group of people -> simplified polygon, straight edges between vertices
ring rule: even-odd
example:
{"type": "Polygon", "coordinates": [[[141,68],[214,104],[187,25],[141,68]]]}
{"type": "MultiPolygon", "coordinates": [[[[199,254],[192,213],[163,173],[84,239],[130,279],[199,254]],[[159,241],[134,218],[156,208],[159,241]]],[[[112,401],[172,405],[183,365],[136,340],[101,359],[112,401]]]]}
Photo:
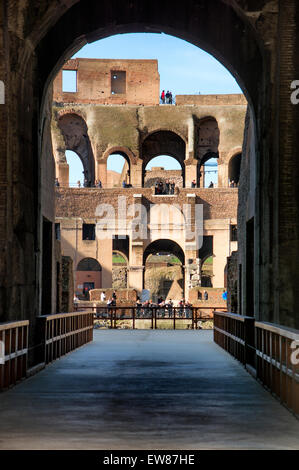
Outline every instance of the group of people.
{"type": "MultiPolygon", "coordinates": [[[[111,298],[108,299],[106,304],[107,304],[108,309],[110,307],[116,307],[116,303],[117,297],[115,290],[114,290],[111,298]]],[[[106,301],[106,295],[104,290],[101,294],[100,298],[103,303],[106,301]]]]}
{"type": "Polygon", "coordinates": [[[233,179],[231,182],[230,180],[229,187],[237,187],[238,185],[233,179]]]}
{"type": "MultiPolygon", "coordinates": [[[[102,184],[100,180],[96,180],[94,183],[90,180],[85,179],[83,185],[83,187],[87,187],[96,188],[94,187],[102,188],[102,184]]],[[[81,183],[79,179],[77,182],[78,189],[79,188],[81,187],[81,183]]]]}
{"type": "Polygon", "coordinates": [[[175,310],[176,308],[176,315],[181,318],[183,317],[188,318],[192,318],[192,304],[184,299],[181,299],[175,306],[172,299],[168,299],[164,300],[163,297],[159,297],[156,304],[151,300],[146,301],[142,303],[138,296],[136,304],[136,317],[142,318],[152,314],[153,309],[156,309],[156,313],[157,317],[166,318],[173,318],[175,310]]]}
{"type": "MultiPolygon", "coordinates": [[[[224,289],[221,295],[222,299],[225,301],[227,301],[227,291],[225,290],[224,289]]],[[[203,295],[203,300],[206,301],[208,301],[209,297],[208,293],[205,289],[203,295]]]]}
{"type": "Polygon", "coordinates": [[[164,104],[173,104],[173,99],[171,91],[167,90],[166,94],[164,89],[163,91],[162,89],[161,98],[161,103],[164,104]]]}
{"type": "Polygon", "coordinates": [[[173,195],[175,190],[175,182],[173,181],[166,180],[164,185],[162,180],[155,182],[155,194],[169,195],[173,195]]]}
{"type": "MultiPolygon", "coordinates": [[[[198,187],[197,182],[195,179],[191,182],[191,188],[196,188],[198,187]]],[[[214,183],[211,181],[208,187],[209,188],[214,188],[214,183]]]]}

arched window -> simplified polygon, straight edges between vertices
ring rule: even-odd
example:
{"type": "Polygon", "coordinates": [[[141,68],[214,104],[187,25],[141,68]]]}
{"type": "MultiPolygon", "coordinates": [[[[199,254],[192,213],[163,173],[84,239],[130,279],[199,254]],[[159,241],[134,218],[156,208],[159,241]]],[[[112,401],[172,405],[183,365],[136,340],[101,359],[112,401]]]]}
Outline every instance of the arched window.
{"type": "Polygon", "coordinates": [[[206,188],[210,188],[217,187],[218,185],[218,159],[213,157],[206,161],[203,167],[203,187],[206,188]]]}
{"type": "Polygon", "coordinates": [[[130,161],[128,157],[125,153],[113,153],[108,156],[107,162],[107,188],[120,187],[130,187],[131,182],[130,167],[130,161]]]}
{"type": "Polygon", "coordinates": [[[160,239],[149,244],[144,253],[144,263],[145,267],[144,280],[145,289],[149,290],[150,292],[151,299],[156,302],[159,298],[175,300],[178,300],[184,297],[184,271],[183,267],[185,260],[184,252],[178,244],[172,240],[160,239]]]}
{"type": "Polygon", "coordinates": [[[102,268],[100,264],[96,259],[92,258],[84,258],[78,263],[75,275],[75,292],[78,297],[82,299],[89,299],[89,291],[93,289],[98,289],[102,287],[102,268]]]}
{"type": "Polygon", "coordinates": [[[149,161],[145,169],[144,182],[144,187],[150,187],[157,186],[161,181],[163,184],[163,194],[171,194],[172,190],[170,185],[174,183],[174,187],[183,187],[182,167],[180,163],[174,158],[170,156],[166,155],[161,155],[156,157],[155,157],[149,161]]]}
{"type": "MultiPolygon", "coordinates": [[[[146,177],[146,170],[149,162],[158,156],[161,164],[164,160],[167,164],[169,161],[166,157],[171,157],[178,162],[179,166],[175,168],[181,168],[182,173],[183,187],[185,184],[185,167],[184,163],[186,150],[186,145],[184,140],[179,135],[172,131],[164,130],[159,130],[148,135],[143,142],[142,147],[143,171],[143,186],[145,185],[146,177]]],[[[160,166],[165,168],[166,164],[161,165],[160,166]]]]}
{"type": "Polygon", "coordinates": [[[238,153],[231,158],[229,162],[228,172],[229,182],[229,186],[234,187],[238,185],[240,177],[241,160],[242,154],[238,153]]]}
{"type": "Polygon", "coordinates": [[[69,166],[69,187],[83,187],[84,185],[84,168],[81,160],[77,153],[73,151],[69,150],[68,149],[65,153],[66,159],[69,166]]]}
{"type": "MultiPolygon", "coordinates": [[[[93,186],[95,177],[95,164],[92,149],[89,138],[87,125],[84,119],[80,116],[74,113],[67,113],[59,117],[58,121],[58,125],[63,136],[66,150],[75,152],[81,160],[83,167],[83,186],[93,186]]],[[[77,176],[71,176],[77,181],[81,180],[77,176]]]]}
{"type": "Polygon", "coordinates": [[[213,256],[208,256],[203,262],[201,266],[201,286],[204,287],[213,287],[213,256]]]}

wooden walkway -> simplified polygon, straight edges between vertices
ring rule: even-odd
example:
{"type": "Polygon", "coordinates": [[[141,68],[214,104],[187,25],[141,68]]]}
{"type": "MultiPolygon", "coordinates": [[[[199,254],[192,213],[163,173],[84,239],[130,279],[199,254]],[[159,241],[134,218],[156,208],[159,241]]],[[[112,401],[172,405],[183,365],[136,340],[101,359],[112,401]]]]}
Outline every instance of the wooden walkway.
{"type": "Polygon", "coordinates": [[[299,422],[248,374],[240,364],[213,342],[211,331],[119,330],[94,331],[94,341],[50,365],[41,372],[0,395],[0,449],[226,449],[299,449],[299,422]]]}

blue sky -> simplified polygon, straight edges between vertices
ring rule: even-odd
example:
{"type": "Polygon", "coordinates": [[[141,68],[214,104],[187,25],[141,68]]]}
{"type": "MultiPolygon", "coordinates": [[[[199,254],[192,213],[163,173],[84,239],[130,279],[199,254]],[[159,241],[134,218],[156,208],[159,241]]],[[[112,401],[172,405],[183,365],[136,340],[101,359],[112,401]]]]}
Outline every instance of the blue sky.
{"type": "MultiPolygon", "coordinates": [[[[195,46],[183,40],[165,34],[137,33],[131,34],[116,35],[87,45],[77,52],[73,57],[108,59],[157,59],[160,78],[160,89],[170,89],[173,94],[225,94],[242,92],[237,83],[228,70],[209,54],[195,46]]],[[[80,159],[68,151],[67,158],[70,168],[70,183],[75,183],[80,179],[82,183],[82,169],[80,159]]],[[[150,162],[150,166],[163,166],[168,169],[178,169],[177,162],[174,167],[171,160],[159,157],[160,161],[150,162]]],[[[122,167],[122,160],[116,157],[110,160],[108,168],[120,172],[122,167]]]]}

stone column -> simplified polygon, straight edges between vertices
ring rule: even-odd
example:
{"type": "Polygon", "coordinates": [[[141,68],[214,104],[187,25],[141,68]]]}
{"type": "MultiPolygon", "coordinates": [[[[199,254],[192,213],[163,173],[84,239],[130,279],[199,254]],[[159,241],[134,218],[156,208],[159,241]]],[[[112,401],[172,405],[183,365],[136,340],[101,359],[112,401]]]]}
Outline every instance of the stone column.
{"type": "Polygon", "coordinates": [[[134,266],[130,265],[128,269],[128,287],[131,288],[135,289],[140,296],[143,289],[144,271],[144,266],[134,266]]]}
{"type": "Polygon", "coordinates": [[[226,152],[219,152],[218,167],[218,188],[227,188],[228,186],[228,163],[225,163],[225,160],[226,152]]]}
{"type": "Polygon", "coordinates": [[[193,117],[188,120],[188,142],[186,146],[185,165],[185,188],[191,188],[191,184],[193,180],[197,180],[197,166],[198,162],[195,158],[195,129],[193,117]]]}
{"type": "Polygon", "coordinates": [[[132,186],[138,188],[138,187],[142,187],[142,160],[140,159],[138,159],[136,165],[131,165],[130,175],[130,179],[132,186]]]}
{"type": "Polygon", "coordinates": [[[129,287],[137,290],[140,295],[143,288],[144,282],[144,268],[143,263],[144,243],[146,236],[147,231],[147,227],[145,226],[146,222],[143,218],[143,213],[139,210],[142,206],[142,194],[133,194],[134,202],[134,212],[133,217],[134,221],[131,227],[130,242],[130,253],[129,260],[130,258],[129,275],[129,287]]]}
{"type": "MultiPolygon", "coordinates": [[[[69,187],[69,165],[65,162],[58,162],[57,166],[56,164],[57,170],[57,177],[59,181],[61,187],[69,187]]],[[[75,182],[74,182],[72,183],[77,183],[75,182]]]]}
{"type": "Polygon", "coordinates": [[[212,282],[214,288],[224,288],[224,275],[225,267],[227,262],[227,258],[230,254],[229,250],[230,244],[230,227],[229,220],[224,229],[216,230],[213,234],[213,278],[212,282]]]}
{"type": "Polygon", "coordinates": [[[98,260],[101,265],[102,269],[102,288],[112,288],[112,261],[113,241],[111,237],[106,239],[100,240],[101,241],[96,243],[98,243],[98,249],[97,247],[98,255],[98,260]]]}
{"type": "Polygon", "coordinates": [[[107,187],[107,161],[102,159],[97,159],[96,166],[96,180],[98,181],[100,180],[102,184],[102,187],[105,188],[107,187]]]}
{"type": "Polygon", "coordinates": [[[197,171],[198,161],[195,159],[185,160],[185,187],[187,188],[191,188],[192,186],[192,181],[194,180],[198,183],[199,183],[197,180],[197,171]]]}

